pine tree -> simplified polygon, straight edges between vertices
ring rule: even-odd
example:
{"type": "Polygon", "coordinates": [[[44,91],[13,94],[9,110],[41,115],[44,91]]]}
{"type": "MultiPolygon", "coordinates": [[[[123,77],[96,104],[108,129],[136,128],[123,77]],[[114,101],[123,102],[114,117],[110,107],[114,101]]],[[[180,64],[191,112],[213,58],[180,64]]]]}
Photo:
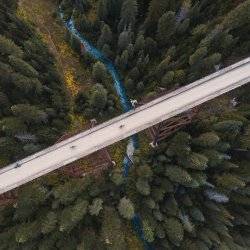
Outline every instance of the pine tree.
{"type": "Polygon", "coordinates": [[[147,242],[153,242],[154,240],[154,233],[148,222],[145,220],[143,220],[143,230],[145,238],[147,242]]]}
{"type": "Polygon", "coordinates": [[[126,70],[128,65],[129,59],[129,57],[128,50],[124,50],[120,58],[120,67],[124,70],[126,70]]]}
{"type": "Polygon", "coordinates": [[[106,21],[107,19],[108,13],[107,4],[107,0],[100,0],[98,3],[98,17],[100,21],[106,21]]]}
{"type": "Polygon", "coordinates": [[[99,83],[104,83],[106,81],[107,77],[107,72],[104,64],[100,62],[96,62],[93,66],[92,73],[93,78],[99,83]]]}
{"type": "Polygon", "coordinates": [[[90,204],[89,207],[89,211],[92,216],[94,215],[98,216],[100,212],[103,208],[103,200],[100,198],[95,198],[92,202],[91,206],[90,204]]]}
{"type": "Polygon", "coordinates": [[[190,184],[192,180],[191,176],[183,169],[177,166],[167,166],[165,174],[171,181],[176,182],[181,184],[186,185],[190,184]]]}
{"type": "Polygon", "coordinates": [[[9,118],[5,118],[1,120],[0,121],[0,125],[2,132],[9,136],[14,136],[18,134],[23,133],[27,131],[27,127],[24,123],[24,122],[19,119],[15,117],[7,117],[9,118]]]}
{"type": "Polygon", "coordinates": [[[106,23],[105,25],[103,25],[101,32],[101,34],[97,43],[98,47],[101,48],[106,44],[110,45],[112,41],[112,32],[110,28],[106,23]]]}
{"type": "Polygon", "coordinates": [[[181,241],[183,240],[184,234],[183,228],[181,223],[177,219],[173,217],[168,217],[170,218],[166,218],[164,222],[164,227],[167,235],[169,239],[174,245],[179,246],[180,246],[181,241]]]}
{"type": "Polygon", "coordinates": [[[47,121],[47,114],[43,111],[39,110],[36,106],[34,106],[27,104],[19,104],[11,107],[11,110],[13,114],[14,115],[27,124],[34,123],[48,122],[47,121]]]}
{"type": "Polygon", "coordinates": [[[104,109],[106,105],[108,100],[107,91],[102,85],[98,84],[96,84],[93,89],[91,94],[90,101],[91,106],[97,108],[99,110],[104,110],[104,109]]]}
{"type": "Polygon", "coordinates": [[[135,213],[133,203],[130,201],[131,200],[125,197],[124,197],[120,200],[118,208],[119,212],[120,213],[123,218],[124,216],[124,218],[129,220],[133,218],[135,213]]]}
{"type": "Polygon", "coordinates": [[[128,47],[129,45],[130,43],[131,45],[131,34],[130,30],[124,30],[119,36],[118,43],[118,47],[120,50],[121,51],[122,51],[128,47]]]}
{"type": "Polygon", "coordinates": [[[61,215],[59,228],[60,232],[68,232],[72,230],[76,224],[80,222],[83,218],[85,214],[86,216],[88,205],[88,201],[79,199],[74,205],[68,207],[63,210],[61,215]]]}
{"type": "Polygon", "coordinates": [[[145,52],[151,56],[155,56],[157,53],[157,42],[153,39],[151,37],[147,37],[145,40],[145,52]]]}
{"type": "Polygon", "coordinates": [[[181,161],[178,163],[187,168],[198,170],[205,170],[208,166],[208,158],[203,155],[198,153],[194,153],[194,152],[190,154],[190,156],[186,159],[179,160],[181,161]]]}
{"type": "Polygon", "coordinates": [[[195,51],[196,52],[192,54],[189,59],[189,63],[191,66],[197,64],[201,63],[202,59],[207,55],[207,49],[206,47],[202,47],[198,49],[195,51]]]}
{"type": "Polygon", "coordinates": [[[162,46],[166,45],[170,42],[170,38],[174,35],[176,28],[176,23],[175,16],[174,12],[166,12],[159,20],[158,22],[157,37],[160,45],[162,46]]]}
{"type": "Polygon", "coordinates": [[[208,133],[201,134],[198,138],[193,139],[193,143],[198,146],[201,147],[207,148],[208,147],[214,147],[219,143],[220,139],[217,134],[216,134],[212,132],[208,132],[208,133]]]}
{"type": "Polygon", "coordinates": [[[19,72],[24,75],[28,77],[37,78],[38,76],[38,72],[30,65],[21,59],[14,56],[9,56],[9,62],[12,67],[18,72],[19,72]]]}
{"type": "Polygon", "coordinates": [[[154,33],[157,27],[157,25],[158,21],[163,14],[167,11],[168,5],[168,0],[151,0],[148,13],[146,18],[145,23],[147,34],[152,34],[152,32],[154,33]]]}
{"type": "Polygon", "coordinates": [[[122,5],[121,14],[121,18],[118,27],[119,32],[121,32],[126,29],[130,28],[133,29],[136,22],[136,18],[138,10],[137,7],[137,1],[135,0],[125,0],[122,5]]]}
{"type": "Polygon", "coordinates": [[[12,55],[16,57],[21,58],[23,57],[23,52],[21,48],[17,46],[14,42],[5,37],[1,35],[0,36],[0,52],[1,56],[5,56],[12,55]]]}
{"type": "Polygon", "coordinates": [[[134,50],[136,53],[140,51],[140,50],[144,50],[145,44],[145,40],[143,35],[139,35],[136,39],[134,47],[134,50]]]}
{"type": "Polygon", "coordinates": [[[44,234],[46,234],[50,233],[56,228],[57,224],[57,214],[54,212],[49,212],[45,217],[42,222],[41,228],[41,232],[44,234]]]}
{"type": "Polygon", "coordinates": [[[105,207],[104,210],[104,219],[102,225],[102,233],[101,231],[102,238],[105,243],[105,247],[107,247],[107,249],[114,250],[119,249],[123,250],[127,249],[127,245],[125,240],[123,226],[116,210],[112,207],[105,207]]]}
{"type": "Polygon", "coordinates": [[[170,64],[171,58],[172,57],[168,56],[166,58],[162,60],[160,64],[157,66],[156,73],[158,78],[161,79],[168,68],[169,64],[170,64]]]}
{"type": "Polygon", "coordinates": [[[136,183],[136,187],[139,193],[141,193],[141,194],[146,196],[150,194],[150,187],[148,182],[147,179],[142,178],[138,178],[137,182],[136,183]]]}
{"type": "Polygon", "coordinates": [[[161,86],[166,87],[170,86],[174,79],[175,73],[172,71],[168,71],[164,76],[161,81],[161,86]]]}

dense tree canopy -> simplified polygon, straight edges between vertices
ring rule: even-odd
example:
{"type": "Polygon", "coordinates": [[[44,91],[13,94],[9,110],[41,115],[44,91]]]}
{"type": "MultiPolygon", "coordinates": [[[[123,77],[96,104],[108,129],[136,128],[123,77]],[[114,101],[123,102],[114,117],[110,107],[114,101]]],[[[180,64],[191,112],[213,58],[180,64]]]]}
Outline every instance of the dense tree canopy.
{"type": "Polygon", "coordinates": [[[38,36],[34,32],[30,26],[16,17],[15,13],[16,1],[0,1],[1,10],[0,17],[1,22],[0,29],[1,33],[0,38],[0,92],[1,98],[0,113],[0,142],[1,154],[0,159],[6,162],[13,160],[32,152],[36,151],[54,142],[67,126],[67,117],[68,107],[66,94],[61,80],[56,69],[53,58],[38,36]]]}
{"type": "MultiPolygon", "coordinates": [[[[123,176],[122,162],[117,162],[117,166],[104,172],[97,178],[87,177],[76,179],[63,177],[59,175],[49,176],[20,189],[16,203],[0,209],[0,250],[48,249],[91,250],[132,250],[144,248],[133,237],[132,222],[142,239],[158,250],[178,249],[193,250],[245,250],[250,249],[250,97],[248,86],[202,107],[196,119],[189,125],[172,134],[155,148],[144,148],[145,140],[144,134],[140,138],[141,149],[135,152],[132,167],[127,178],[123,176]]],[[[104,62],[113,61],[131,98],[153,97],[159,89],[169,90],[189,83],[232,63],[250,55],[250,0],[216,0],[212,1],[202,0],[63,0],[60,5],[67,21],[72,17],[78,30],[109,58],[95,63],[86,52],[80,59],[90,70],[90,84],[76,94],[73,112],[88,118],[99,117],[103,119],[112,116],[119,109],[110,75],[104,62]]],[[[0,0],[0,32],[0,158],[14,159],[38,150],[54,140],[66,128],[68,107],[66,96],[52,57],[31,26],[18,19],[15,14],[17,5],[15,0],[7,1],[0,0]]],[[[71,45],[78,51],[80,46],[76,39],[71,37],[71,45]]]]}

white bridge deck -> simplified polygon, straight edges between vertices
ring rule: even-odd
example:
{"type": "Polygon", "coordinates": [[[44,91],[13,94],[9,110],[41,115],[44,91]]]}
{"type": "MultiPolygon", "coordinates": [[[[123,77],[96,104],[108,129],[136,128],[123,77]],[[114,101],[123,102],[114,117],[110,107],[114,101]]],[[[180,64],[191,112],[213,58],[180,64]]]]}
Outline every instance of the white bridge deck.
{"type": "Polygon", "coordinates": [[[22,160],[18,161],[19,167],[15,168],[18,163],[14,163],[0,170],[0,194],[15,188],[48,173],[77,160],[94,152],[148,128],[160,122],[183,112],[245,84],[250,82],[250,58],[246,59],[195,82],[157,99],[123,115],[117,117],[91,129],[79,134],[28,157],[22,160]]]}

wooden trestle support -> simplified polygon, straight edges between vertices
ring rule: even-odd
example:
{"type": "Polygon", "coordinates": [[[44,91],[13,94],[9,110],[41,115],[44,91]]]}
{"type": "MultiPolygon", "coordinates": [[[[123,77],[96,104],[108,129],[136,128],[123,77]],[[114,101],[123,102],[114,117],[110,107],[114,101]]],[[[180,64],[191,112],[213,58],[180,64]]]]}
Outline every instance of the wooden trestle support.
{"type": "Polygon", "coordinates": [[[147,131],[147,133],[152,140],[152,146],[157,146],[160,142],[164,140],[174,133],[192,122],[195,116],[197,115],[198,111],[196,108],[182,114],[169,119],[149,128],[147,131]]]}
{"type": "MultiPolygon", "coordinates": [[[[197,115],[199,111],[197,107],[183,113],[179,115],[166,120],[158,124],[153,126],[146,130],[147,135],[149,136],[152,141],[151,146],[154,147],[158,145],[159,143],[167,138],[171,135],[187,125],[190,124],[197,115]]],[[[164,88],[158,88],[155,94],[150,96],[150,97],[144,99],[138,103],[138,106],[143,105],[153,100],[169,93],[170,92],[174,90],[172,89],[171,91],[163,89],[164,88]]]]}
{"type": "Polygon", "coordinates": [[[13,204],[16,202],[17,198],[17,190],[12,190],[10,191],[9,191],[5,193],[0,195],[0,206],[4,206],[8,205],[13,204]]]}

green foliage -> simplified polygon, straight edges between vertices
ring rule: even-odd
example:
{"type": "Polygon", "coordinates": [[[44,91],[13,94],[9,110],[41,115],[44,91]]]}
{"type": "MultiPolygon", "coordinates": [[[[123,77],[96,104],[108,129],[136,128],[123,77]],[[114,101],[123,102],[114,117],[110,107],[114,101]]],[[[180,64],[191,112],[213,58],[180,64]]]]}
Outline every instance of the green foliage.
{"type": "Polygon", "coordinates": [[[102,29],[101,32],[101,34],[97,43],[98,47],[101,48],[106,44],[111,44],[112,42],[112,36],[113,38],[112,32],[110,28],[107,24],[105,24],[102,29]]]}
{"type": "Polygon", "coordinates": [[[159,43],[159,44],[163,46],[168,44],[170,42],[170,38],[174,35],[176,28],[176,23],[175,16],[174,12],[169,12],[171,11],[167,12],[159,19],[158,24],[157,36],[159,43]]]}
{"type": "Polygon", "coordinates": [[[92,73],[93,79],[94,79],[99,83],[104,83],[106,81],[107,77],[107,72],[104,64],[100,62],[96,62],[93,66],[92,73]]]}
{"type": "Polygon", "coordinates": [[[102,233],[101,231],[102,238],[105,243],[105,247],[107,247],[107,249],[114,250],[118,249],[125,250],[127,246],[124,235],[124,232],[121,221],[115,209],[111,207],[105,207],[104,210],[104,218],[102,226],[102,233]]]}
{"type": "Polygon", "coordinates": [[[148,14],[146,19],[145,22],[146,29],[149,34],[152,32],[156,32],[155,31],[157,27],[157,23],[161,16],[167,11],[168,7],[169,1],[163,0],[152,0],[150,2],[148,14]]]}
{"type": "Polygon", "coordinates": [[[129,27],[133,28],[135,24],[136,20],[137,12],[138,11],[137,6],[137,1],[135,0],[127,0],[123,1],[121,12],[121,18],[118,26],[118,30],[121,32],[129,27]]]}
{"type": "Polygon", "coordinates": [[[38,77],[38,73],[32,66],[21,59],[13,56],[9,56],[9,63],[15,70],[15,71],[19,72],[28,77],[34,77],[34,78],[38,77]]]}
{"type": "Polygon", "coordinates": [[[167,176],[171,181],[179,183],[184,185],[188,185],[192,180],[191,176],[188,173],[188,172],[181,168],[177,166],[172,166],[170,165],[166,167],[165,176],[167,176]]]}
{"type": "Polygon", "coordinates": [[[124,197],[120,200],[118,208],[119,212],[120,213],[123,218],[124,216],[124,218],[129,220],[133,218],[134,214],[135,213],[133,204],[130,200],[125,197],[124,197]]]}
{"type": "Polygon", "coordinates": [[[124,179],[123,174],[121,169],[117,169],[115,168],[112,172],[111,179],[114,184],[115,182],[115,185],[119,186],[124,183],[124,179]]]}
{"type": "Polygon", "coordinates": [[[168,156],[171,156],[184,157],[188,156],[191,150],[190,145],[189,146],[191,138],[189,134],[182,132],[178,132],[171,141],[170,145],[167,150],[166,152],[168,156]]]}
{"type": "Polygon", "coordinates": [[[105,21],[108,15],[107,2],[107,0],[100,0],[98,3],[98,17],[100,21],[105,21]]]}
{"type": "Polygon", "coordinates": [[[109,94],[107,90],[103,85],[99,84],[94,84],[87,92],[85,91],[80,91],[77,95],[75,99],[75,109],[77,113],[83,113],[88,117],[94,117],[99,116],[97,115],[103,116],[103,114],[107,114],[109,115],[114,113],[116,108],[116,101],[113,95],[109,94]]]}
{"type": "Polygon", "coordinates": [[[196,153],[192,153],[188,158],[181,161],[180,164],[187,168],[189,168],[197,170],[204,170],[206,169],[208,165],[207,166],[208,160],[206,156],[196,153]]]}
{"type": "Polygon", "coordinates": [[[15,219],[23,221],[23,220],[27,219],[31,216],[36,212],[38,212],[41,205],[45,202],[48,197],[46,188],[37,184],[34,184],[29,187],[25,187],[22,191],[22,193],[18,196],[17,207],[14,216],[15,219]]]}
{"type": "Polygon", "coordinates": [[[194,220],[201,222],[204,222],[205,220],[204,216],[201,211],[197,208],[195,208],[195,207],[191,209],[190,214],[194,220]]]}
{"type": "Polygon", "coordinates": [[[84,181],[79,181],[81,180],[75,181],[70,181],[56,187],[55,188],[53,192],[54,197],[56,198],[58,202],[64,205],[66,205],[70,204],[78,197],[80,193],[84,190],[91,184],[91,180],[86,178],[85,177],[84,181]]]}
{"type": "Polygon", "coordinates": [[[146,196],[150,194],[150,187],[148,182],[147,179],[141,178],[139,178],[136,183],[136,187],[139,193],[141,193],[141,194],[146,196]]]}
{"type": "Polygon", "coordinates": [[[203,47],[199,48],[191,55],[189,59],[189,63],[191,66],[197,64],[201,63],[202,59],[207,55],[207,49],[206,47],[203,47]]]}
{"type": "Polygon", "coordinates": [[[12,55],[16,57],[22,58],[23,56],[23,52],[21,48],[16,45],[13,41],[2,35],[0,37],[0,52],[1,56],[5,56],[12,55]]]}
{"type": "Polygon", "coordinates": [[[42,122],[46,123],[47,121],[47,114],[44,112],[40,110],[35,106],[32,106],[28,104],[19,104],[11,107],[11,112],[12,110],[13,115],[20,119],[22,121],[28,124],[35,123],[42,123],[42,122]]]}
{"type": "Polygon", "coordinates": [[[209,132],[207,133],[201,134],[199,137],[194,139],[193,142],[196,145],[200,147],[204,147],[205,148],[209,147],[213,147],[217,145],[219,142],[220,138],[215,133],[209,132]]]}
{"type": "Polygon", "coordinates": [[[234,175],[230,174],[222,174],[222,175],[217,177],[216,182],[217,180],[217,185],[223,188],[225,188],[231,190],[236,190],[240,188],[244,188],[245,187],[245,183],[238,177],[234,175]]]}
{"type": "Polygon", "coordinates": [[[142,224],[143,224],[143,230],[145,238],[147,242],[153,242],[154,240],[154,233],[148,222],[145,220],[144,220],[142,224]]]}
{"type": "Polygon", "coordinates": [[[5,145],[5,151],[0,157],[7,162],[23,157],[55,142],[58,136],[62,134],[67,125],[67,120],[68,104],[65,91],[60,78],[57,72],[54,59],[40,38],[35,34],[34,29],[30,25],[19,19],[16,14],[17,1],[1,1],[1,9],[0,18],[1,22],[0,29],[1,33],[0,40],[0,102],[1,145],[5,145]],[[44,129],[48,132],[47,140],[42,140],[39,135],[42,123],[44,129]],[[54,113],[53,117],[49,117],[48,109],[53,109],[54,113]],[[58,126],[59,123],[54,123],[54,118],[63,123],[63,126],[58,126]],[[48,139],[53,137],[53,141],[48,139]]]}
{"type": "Polygon", "coordinates": [[[92,203],[89,207],[89,211],[92,216],[95,215],[97,216],[103,208],[102,203],[103,205],[103,200],[99,198],[95,198],[97,199],[94,199],[92,203]]]}
{"type": "Polygon", "coordinates": [[[76,224],[78,224],[83,218],[86,215],[88,206],[88,201],[84,200],[78,199],[76,203],[73,205],[64,209],[62,212],[59,224],[59,230],[62,232],[68,231],[66,232],[68,232],[72,230],[76,224]]]}
{"type": "Polygon", "coordinates": [[[169,239],[174,245],[179,246],[181,241],[183,240],[184,234],[183,227],[181,223],[177,219],[173,217],[169,217],[164,220],[164,227],[167,235],[169,239]]]}
{"type": "Polygon", "coordinates": [[[118,41],[118,47],[120,51],[122,51],[128,47],[129,45],[130,43],[131,45],[131,32],[128,30],[124,30],[124,31],[120,33],[118,41]]]}
{"type": "Polygon", "coordinates": [[[32,239],[37,237],[39,234],[39,224],[35,222],[31,223],[25,223],[21,225],[20,225],[15,234],[15,236],[16,242],[20,243],[24,243],[32,239]]]}
{"type": "MultiPolygon", "coordinates": [[[[218,112],[209,102],[207,110],[201,110],[202,116],[198,116],[194,123],[171,135],[156,148],[135,157],[127,182],[125,182],[122,169],[116,168],[93,181],[87,178],[76,180],[55,175],[40,179],[38,184],[29,185],[19,191],[19,198],[15,204],[0,210],[0,249],[78,249],[115,250],[136,249],[130,240],[130,220],[136,212],[140,215],[145,238],[158,249],[249,249],[249,214],[250,198],[249,184],[250,180],[248,155],[249,143],[249,112],[246,103],[248,89],[244,89],[243,97],[232,112],[228,112],[229,107],[220,107],[218,112]]],[[[173,86],[183,85],[214,72],[219,64],[226,65],[247,55],[249,48],[249,1],[218,0],[212,1],[136,0],[102,0],[98,1],[80,0],[62,0],[61,5],[67,20],[72,16],[78,30],[100,48],[110,60],[116,60],[116,65],[119,70],[131,97],[143,93],[156,92],[158,87],[163,87],[170,91],[173,86]]],[[[16,1],[0,1],[1,11],[0,44],[0,158],[15,159],[54,142],[63,130],[68,110],[66,99],[60,78],[56,72],[53,59],[43,44],[35,35],[33,30],[15,16],[16,1]]],[[[108,115],[113,115],[116,108],[116,98],[111,94],[112,88],[110,78],[104,65],[95,63],[92,77],[96,84],[78,94],[75,101],[75,111],[88,117],[108,115]]],[[[79,50],[79,44],[76,39],[70,39],[72,46],[79,50]]],[[[84,55],[85,64],[92,64],[93,60],[84,55]]]]}
{"type": "Polygon", "coordinates": [[[51,232],[56,228],[57,224],[57,214],[54,212],[49,212],[45,217],[42,222],[41,227],[41,231],[43,234],[47,234],[51,232]]]}
{"type": "Polygon", "coordinates": [[[168,71],[170,72],[167,72],[164,76],[161,81],[161,85],[164,87],[169,87],[173,82],[175,74],[173,71],[168,71]]]}
{"type": "Polygon", "coordinates": [[[107,96],[107,92],[105,88],[101,85],[97,84],[93,90],[90,101],[91,106],[95,107],[100,110],[103,110],[105,107],[107,103],[108,98],[107,96]]]}

